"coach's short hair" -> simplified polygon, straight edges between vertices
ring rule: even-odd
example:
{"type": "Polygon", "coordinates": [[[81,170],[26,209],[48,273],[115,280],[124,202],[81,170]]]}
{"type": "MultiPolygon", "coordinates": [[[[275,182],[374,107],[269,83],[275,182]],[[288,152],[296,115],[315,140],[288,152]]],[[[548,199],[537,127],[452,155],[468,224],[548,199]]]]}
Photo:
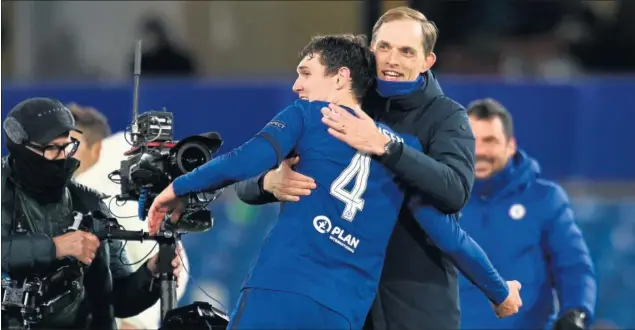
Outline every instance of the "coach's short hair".
{"type": "Polygon", "coordinates": [[[373,28],[372,33],[373,42],[374,42],[378,29],[385,23],[401,20],[412,20],[418,22],[421,26],[423,38],[423,49],[426,56],[432,53],[436,44],[438,36],[438,29],[434,22],[427,19],[427,17],[421,12],[411,8],[402,6],[388,10],[378,19],[373,28]]]}
{"type": "Polygon", "coordinates": [[[84,107],[74,103],[72,103],[66,106],[71,112],[76,121],[76,125],[82,129],[84,138],[88,146],[91,146],[97,142],[107,137],[111,134],[111,129],[105,116],[94,108],[90,107],[84,107]]]}
{"type": "Polygon", "coordinates": [[[469,104],[467,110],[468,116],[472,116],[481,120],[490,120],[498,117],[501,120],[505,134],[508,139],[514,136],[513,120],[511,115],[507,109],[499,102],[491,98],[486,98],[484,99],[476,100],[469,104]]]}
{"type": "Polygon", "coordinates": [[[349,34],[342,34],[338,35],[329,35],[313,37],[300,53],[300,58],[320,54],[320,63],[325,66],[325,74],[330,75],[336,74],[340,68],[345,67],[351,71],[352,90],[356,98],[361,101],[364,96],[373,83],[376,73],[374,56],[368,47],[366,37],[349,34]]]}

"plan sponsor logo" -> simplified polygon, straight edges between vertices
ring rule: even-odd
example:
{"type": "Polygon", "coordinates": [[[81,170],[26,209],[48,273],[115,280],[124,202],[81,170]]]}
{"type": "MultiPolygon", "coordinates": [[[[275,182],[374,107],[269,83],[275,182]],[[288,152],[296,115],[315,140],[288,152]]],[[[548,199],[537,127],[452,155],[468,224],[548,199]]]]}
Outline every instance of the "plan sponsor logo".
{"type": "Polygon", "coordinates": [[[332,225],[331,221],[328,217],[324,216],[318,216],[313,219],[313,223],[315,230],[321,234],[328,235],[330,240],[344,248],[350,252],[354,253],[359,244],[359,239],[347,233],[341,228],[337,226],[332,225]]]}

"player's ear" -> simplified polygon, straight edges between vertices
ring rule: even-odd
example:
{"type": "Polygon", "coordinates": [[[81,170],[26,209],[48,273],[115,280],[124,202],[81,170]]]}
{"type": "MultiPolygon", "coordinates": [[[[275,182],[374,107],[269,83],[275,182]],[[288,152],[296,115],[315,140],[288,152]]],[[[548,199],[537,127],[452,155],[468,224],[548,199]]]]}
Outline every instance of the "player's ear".
{"type": "Polygon", "coordinates": [[[351,72],[350,74],[350,69],[346,67],[343,67],[338,70],[336,83],[337,83],[338,88],[343,88],[346,84],[346,82],[350,80],[351,72]]]}

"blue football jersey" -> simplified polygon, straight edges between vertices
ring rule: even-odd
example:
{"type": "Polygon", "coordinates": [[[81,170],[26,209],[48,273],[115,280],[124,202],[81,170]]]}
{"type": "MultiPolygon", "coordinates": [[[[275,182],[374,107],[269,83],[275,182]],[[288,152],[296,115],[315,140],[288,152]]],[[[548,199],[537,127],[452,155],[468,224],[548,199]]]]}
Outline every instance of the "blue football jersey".
{"type": "MultiPolygon", "coordinates": [[[[274,144],[279,153],[287,154],[292,150],[300,156],[300,163],[295,167],[297,171],[315,179],[317,187],[311,194],[294,203],[283,203],[278,220],[268,236],[244,286],[248,287],[288,291],[305,295],[347,317],[354,329],[361,328],[375,296],[384,260],[386,248],[404,198],[391,173],[381,164],[366,154],[359,152],[330,135],[321,120],[321,109],[329,104],[324,102],[298,100],[279,114],[258,134],[274,144]]],[[[400,135],[380,123],[377,127],[384,135],[421,150],[420,144],[415,137],[400,135]]]]}

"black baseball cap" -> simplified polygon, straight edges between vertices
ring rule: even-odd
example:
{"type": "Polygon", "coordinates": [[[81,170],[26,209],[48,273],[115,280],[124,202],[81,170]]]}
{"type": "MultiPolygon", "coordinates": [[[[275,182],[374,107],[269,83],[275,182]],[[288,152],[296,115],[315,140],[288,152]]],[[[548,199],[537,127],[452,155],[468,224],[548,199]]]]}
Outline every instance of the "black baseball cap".
{"type": "Polygon", "coordinates": [[[16,105],[7,115],[7,119],[12,118],[16,120],[22,127],[26,135],[24,142],[29,141],[44,145],[68,132],[73,131],[82,132],[75,127],[75,120],[71,112],[59,101],[48,98],[30,98],[16,105]]]}

